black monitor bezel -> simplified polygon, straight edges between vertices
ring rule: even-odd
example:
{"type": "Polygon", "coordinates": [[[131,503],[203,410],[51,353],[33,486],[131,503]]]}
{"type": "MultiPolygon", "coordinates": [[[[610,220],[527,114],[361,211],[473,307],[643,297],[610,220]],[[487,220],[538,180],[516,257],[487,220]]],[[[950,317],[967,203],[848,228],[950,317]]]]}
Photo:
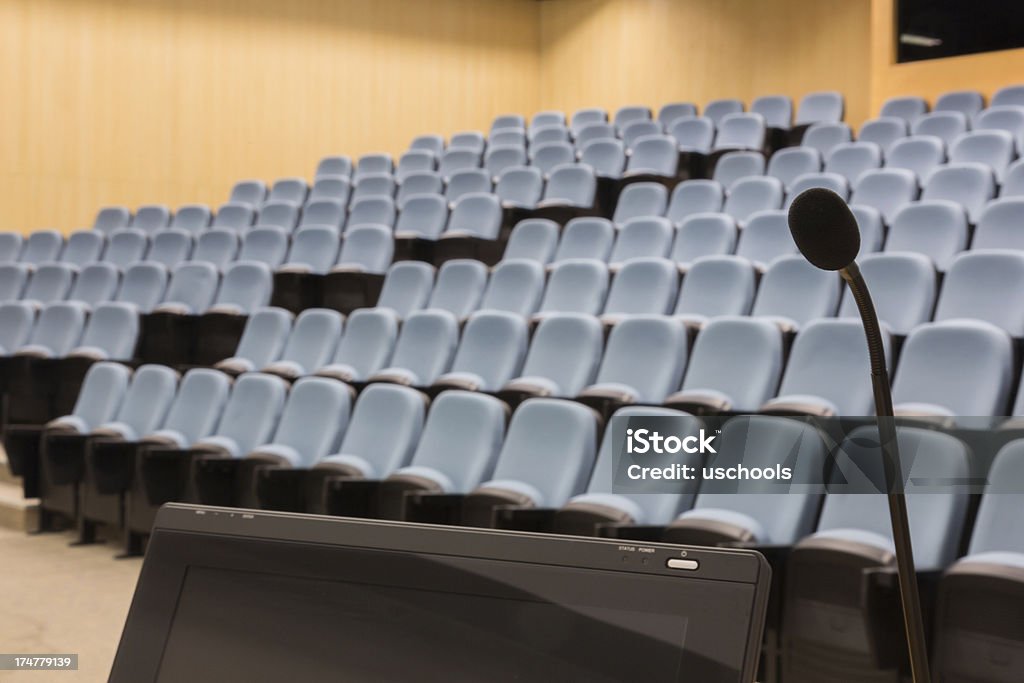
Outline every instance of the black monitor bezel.
{"type": "Polygon", "coordinates": [[[619,572],[625,577],[632,575],[669,576],[678,580],[696,579],[748,584],[754,587],[754,602],[743,659],[742,680],[754,681],[763,632],[771,571],[762,554],[744,550],[700,548],[654,543],[528,533],[238,509],[171,503],[161,508],[155,524],[150,547],[128,615],[109,681],[155,680],[188,562],[166,562],[166,558],[150,561],[164,536],[187,534],[215,535],[264,541],[276,541],[473,558],[619,572]],[[699,569],[691,571],[667,568],[667,560],[681,558],[698,561],[699,569]]]}

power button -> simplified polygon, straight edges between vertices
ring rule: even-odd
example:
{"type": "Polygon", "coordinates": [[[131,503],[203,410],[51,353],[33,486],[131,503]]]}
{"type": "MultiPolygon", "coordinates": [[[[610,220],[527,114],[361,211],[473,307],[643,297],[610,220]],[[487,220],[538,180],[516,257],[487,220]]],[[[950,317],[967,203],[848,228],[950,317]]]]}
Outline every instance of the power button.
{"type": "Polygon", "coordinates": [[[667,560],[667,567],[671,569],[694,571],[698,569],[699,565],[698,561],[690,559],[682,559],[674,558],[667,560]]]}

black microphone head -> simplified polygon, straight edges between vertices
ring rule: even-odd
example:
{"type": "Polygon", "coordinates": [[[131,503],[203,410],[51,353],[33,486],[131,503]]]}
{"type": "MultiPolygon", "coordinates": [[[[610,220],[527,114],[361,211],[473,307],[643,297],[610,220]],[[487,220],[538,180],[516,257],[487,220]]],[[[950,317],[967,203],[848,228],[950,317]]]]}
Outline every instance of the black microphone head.
{"type": "Polygon", "coordinates": [[[811,188],[799,194],[791,204],[788,214],[788,223],[794,240],[799,250],[810,263],[823,270],[837,271],[849,266],[855,259],[860,249],[860,234],[856,219],[844,199],[831,190],[823,188],[811,188]]]}

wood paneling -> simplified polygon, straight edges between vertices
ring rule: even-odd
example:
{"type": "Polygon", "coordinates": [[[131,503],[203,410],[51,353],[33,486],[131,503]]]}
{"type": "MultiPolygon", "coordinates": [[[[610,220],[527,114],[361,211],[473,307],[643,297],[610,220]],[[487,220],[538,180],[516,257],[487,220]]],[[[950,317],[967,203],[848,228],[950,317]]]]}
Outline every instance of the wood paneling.
{"type": "Polygon", "coordinates": [[[74,228],[89,224],[97,208],[105,204],[224,202],[233,181],[242,177],[310,176],[317,160],[326,153],[400,152],[415,134],[485,127],[498,112],[536,110],[539,48],[539,7],[528,0],[289,0],[0,0],[0,229],[74,228]]]}
{"type": "Polygon", "coordinates": [[[900,64],[895,61],[894,0],[872,0],[872,77],[871,102],[873,114],[877,113],[884,101],[890,97],[904,95],[919,95],[933,102],[938,95],[947,91],[963,89],[979,90],[989,97],[997,90],[1006,85],[1024,82],[1024,49],[1009,50],[900,64]]]}
{"type": "Polygon", "coordinates": [[[847,94],[848,120],[856,125],[868,114],[870,66],[869,0],[590,0],[558,0],[541,4],[541,107],[571,110],[586,106],[603,106],[613,109],[622,105],[644,103],[654,106],[673,100],[691,100],[700,104],[719,97],[737,97],[749,102],[758,95],[780,93],[797,98],[814,90],[837,89],[847,94]]]}

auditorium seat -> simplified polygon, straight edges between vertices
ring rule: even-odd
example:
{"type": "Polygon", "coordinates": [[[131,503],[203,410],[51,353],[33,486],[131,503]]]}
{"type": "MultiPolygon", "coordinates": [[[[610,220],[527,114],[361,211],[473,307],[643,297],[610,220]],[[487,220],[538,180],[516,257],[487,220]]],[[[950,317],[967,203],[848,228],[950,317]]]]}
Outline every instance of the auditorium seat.
{"type": "Polygon", "coordinates": [[[572,115],[569,122],[569,126],[574,135],[583,128],[591,124],[606,123],[608,120],[608,116],[605,110],[598,108],[586,108],[575,111],[572,115]]]}
{"type": "Polygon", "coordinates": [[[972,243],[972,249],[1001,249],[1024,250],[1024,197],[1007,197],[991,201],[981,213],[972,243]]]}
{"type": "MultiPolygon", "coordinates": [[[[824,486],[809,483],[793,484],[784,481],[762,480],[704,480],[691,508],[683,512],[665,530],[664,541],[695,545],[710,545],[740,543],[767,546],[785,546],[793,544],[813,529],[824,490],[824,486]]],[[[751,467],[775,467],[779,453],[788,453],[795,482],[818,482],[825,465],[826,445],[814,426],[785,418],[755,415],[734,417],[726,421],[715,443],[717,453],[710,464],[716,467],[742,466],[751,467]]]]}
{"type": "Polygon", "coordinates": [[[802,140],[801,145],[818,151],[822,158],[827,159],[832,150],[839,145],[852,141],[852,134],[849,126],[843,123],[818,122],[811,125],[806,131],[802,140]]]}
{"type": "Polygon", "coordinates": [[[1021,151],[1021,144],[1024,139],[1024,108],[1020,104],[1010,106],[994,106],[980,112],[973,118],[972,127],[973,131],[994,130],[1000,130],[1008,132],[1014,141],[1014,156],[1021,151]]]}
{"type": "Polygon", "coordinates": [[[885,248],[886,252],[904,252],[919,253],[929,257],[939,271],[946,271],[955,255],[966,248],[968,236],[967,216],[961,206],[954,201],[944,200],[925,200],[903,206],[892,219],[885,248]]]}
{"type": "Polygon", "coordinates": [[[132,371],[124,365],[112,362],[101,362],[93,365],[88,371],[80,393],[70,414],[61,416],[46,423],[46,433],[64,432],[84,435],[114,418],[122,404],[132,376],[132,371]]]}
{"type": "Polygon", "coordinates": [[[973,250],[958,255],[951,263],[944,279],[935,312],[935,321],[963,319],[983,320],[1001,328],[1015,338],[1024,337],[1024,297],[1019,295],[1024,289],[1024,254],[994,250],[973,250]]]}
{"type": "Polygon", "coordinates": [[[569,142],[549,142],[530,148],[529,154],[529,164],[543,173],[547,178],[555,168],[562,165],[575,163],[575,152],[569,142]]]}
{"type": "Polygon", "coordinates": [[[383,153],[370,153],[362,156],[357,160],[354,172],[353,180],[356,182],[363,176],[371,174],[392,174],[394,170],[394,164],[391,156],[383,153]]]}
{"type": "Polygon", "coordinates": [[[823,122],[828,123],[840,122],[844,119],[845,111],[845,102],[842,94],[834,91],[822,91],[810,93],[802,97],[798,105],[795,121],[796,126],[823,122]]]}
{"type": "Polygon", "coordinates": [[[206,263],[218,270],[223,270],[231,262],[235,260],[239,250],[241,242],[237,233],[229,229],[213,228],[202,233],[197,240],[192,254],[191,263],[206,263]]]}
{"type": "Polygon", "coordinates": [[[492,139],[491,144],[484,158],[483,167],[494,180],[507,168],[526,165],[528,160],[525,146],[519,145],[499,145],[492,139]]]}
{"type": "Polygon", "coordinates": [[[162,365],[148,364],[140,367],[134,372],[120,407],[111,420],[103,422],[93,427],[89,434],[107,439],[113,438],[128,441],[137,441],[143,435],[150,433],[161,426],[177,391],[178,376],[175,371],[162,365]]]}
{"type": "Polygon", "coordinates": [[[479,306],[480,311],[502,311],[528,318],[538,309],[544,289],[545,281],[545,271],[543,265],[534,260],[516,259],[507,259],[500,262],[492,271],[479,306]]]}
{"type": "Polygon", "coordinates": [[[181,230],[193,235],[201,232],[210,226],[212,218],[210,208],[202,204],[190,204],[178,207],[173,216],[169,225],[170,228],[181,230]]]}
{"type": "Polygon", "coordinates": [[[159,429],[143,434],[140,439],[144,443],[183,449],[212,434],[220,419],[231,390],[231,381],[225,374],[211,369],[196,368],[186,372],[179,385],[165,419],[159,429]]]}
{"type": "Polygon", "coordinates": [[[768,321],[738,316],[720,316],[707,322],[698,334],[689,358],[689,363],[680,390],[668,396],[664,401],[666,405],[699,415],[732,412],[755,412],[770,398],[774,396],[779,385],[785,355],[783,336],[777,326],[768,321]]]}
{"type": "Polygon", "coordinates": [[[851,205],[862,204],[878,210],[884,222],[888,224],[900,208],[918,198],[918,182],[915,174],[905,169],[882,169],[866,171],[855,185],[849,201],[851,205]]]}
{"type": "Polygon", "coordinates": [[[439,158],[443,152],[445,147],[445,141],[442,136],[434,134],[426,134],[415,137],[410,143],[409,150],[421,150],[431,152],[434,156],[439,158]]]}
{"type": "Polygon", "coordinates": [[[75,280],[76,272],[72,266],[61,263],[44,263],[36,268],[32,274],[22,294],[22,299],[38,307],[54,302],[62,300],[66,298],[75,280]]]}
{"type": "MultiPolygon", "coordinates": [[[[337,451],[323,458],[312,467],[322,476],[337,476],[349,479],[371,479],[380,478],[408,464],[419,442],[427,410],[427,402],[421,393],[412,389],[395,385],[379,384],[366,387],[354,405],[343,439],[337,451]]],[[[308,512],[323,512],[322,488],[307,501],[308,512]]],[[[456,401],[451,404],[457,409],[463,407],[456,401]]],[[[268,500],[262,495],[264,505],[268,500]]]]}
{"type": "MultiPolygon", "coordinates": [[[[624,450],[625,432],[606,428],[586,491],[570,498],[566,504],[553,513],[552,530],[558,533],[586,536],[599,536],[610,527],[638,525],[666,525],[682,511],[691,507],[696,494],[697,482],[681,482],[676,492],[650,493],[617,491],[615,466],[618,454],[624,450]]],[[[699,435],[700,422],[692,416],[678,411],[657,407],[627,407],[617,410],[612,417],[626,421],[633,417],[670,418],[679,438],[699,435]]],[[[687,464],[699,466],[698,458],[681,454],[687,464]]]]}
{"type": "Polygon", "coordinates": [[[355,182],[352,193],[350,197],[350,204],[360,199],[370,197],[381,197],[394,198],[396,191],[396,186],[395,177],[389,174],[367,174],[362,176],[355,182]]]}
{"type": "MultiPolygon", "coordinates": [[[[951,164],[970,163],[979,163],[988,166],[995,175],[997,180],[1001,179],[1007,170],[1011,162],[1015,160],[1017,155],[1017,138],[1004,130],[989,129],[991,130],[975,130],[960,137],[951,146],[949,152],[949,160],[951,164]]],[[[1020,114],[1024,117],[1024,112],[1015,112],[1020,114]]]]}
{"type": "Polygon", "coordinates": [[[99,260],[106,244],[104,235],[95,231],[75,231],[68,236],[60,255],[59,261],[79,268],[99,260]]]}
{"type": "Polygon", "coordinates": [[[573,259],[588,259],[606,262],[611,253],[616,235],[615,227],[609,219],[595,217],[581,217],[570,220],[565,227],[553,259],[556,264],[565,261],[573,259]]]}
{"type": "Polygon", "coordinates": [[[626,167],[623,177],[623,181],[641,182],[649,180],[656,180],[663,183],[672,183],[677,174],[679,160],[679,156],[674,139],[667,135],[649,135],[640,138],[636,141],[627,160],[626,167]]]}
{"type": "Polygon", "coordinates": [[[299,229],[306,227],[329,227],[336,233],[340,233],[346,217],[345,205],[341,201],[332,199],[317,199],[308,201],[303,210],[301,219],[298,225],[299,229]]]}
{"type": "Polygon", "coordinates": [[[749,314],[756,290],[756,270],[748,260],[737,256],[724,255],[700,257],[694,260],[684,276],[673,314],[691,326],[700,326],[710,318],[722,315],[744,316],[749,314]]]}
{"type": "Polygon", "coordinates": [[[35,265],[57,261],[61,250],[64,245],[64,237],[55,230],[37,230],[28,235],[21,253],[18,262],[35,265]]]}
{"type": "Polygon", "coordinates": [[[902,139],[894,143],[887,153],[886,168],[903,168],[914,172],[922,184],[926,183],[928,179],[935,170],[946,162],[946,153],[945,146],[940,139],[931,136],[914,135],[902,139]]]}
{"type": "MultiPolygon", "coordinates": [[[[411,500],[417,502],[420,496],[464,494],[492,473],[503,441],[508,408],[495,398],[473,392],[449,391],[439,396],[432,404],[411,460],[405,465],[389,472],[383,469],[375,475],[385,477],[379,493],[378,516],[387,519],[409,518],[411,500]]],[[[360,459],[344,465],[354,466],[357,474],[366,469],[360,459]]]]}
{"type": "Polygon", "coordinates": [[[478,157],[482,155],[486,146],[486,138],[482,132],[469,130],[454,133],[450,136],[448,144],[448,150],[454,149],[461,150],[469,150],[477,153],[478,157]]]}
{"type": "Polygon", "coordinates": [[[481,157],[482,151],[470,148],[461,148],[450,146],[440,158],[438,164],[437,171],[446,181],[454,173],[461,170],[467,170],[481,167],[481,157]]]}
{"type": "Polygon", "coordinates": [[[652,118],[652,113],[649,107],[643,106],[632,105],[619,108],[612,117],[613,124],[621,131],[631,123],[639,121],[650,121],[652,118]]]}
{"type": "Polygon", "coordinates": [[[566,164],[553,169],[546,185],[542,199],[537,206],[543,213],[542,217],[550,217],[549,212],[557,216],[564,216],[566,220],[583,212],[590,212],[593,208],[596,191],[596,179],[593,169],[575,164],[566,164]]]}
{"type": "Polygon", "coordinates": [[[315,374],[340,380],[346,382],[364,382],[390,362],[398,331],[398,322],[392,310],[384,309],[359,309],[350,314],[346,321],[344,333],[329,364],[318,369],[315,374]]]}
{"type": "Polygon", "coordinates": [[[679,387],[687,364],[686,328],[677,320],[663,315],[636,315],[623,320],[614,326],[609,334],[601,364],[594,382],[580,392],[577,399],[606,417],[623,405],[634,403],[659,405],[679,387]]]}
{"type": "Polygon", "coordinates": [[[718,129],[713,148],[715,150],[751,150],[760,151],[765,147],[766,125],[764,119],[759,113],[733,113],[722,118],[718,125],[718,129]]]}
{"type": "Polygon", "coordinates": [[[350,205],[348,218],[345,229],[346,233],[357,226],[368,225],[374,225],[383,226],[389,229],[394,225],[396,216],[394,201],[388,197],[375,196],[356,200],[350,205]]]}
{"type": "Polygon", "coordinates": [[[922,324],[909,334],[903,348],[892,386],[896,415],[967,427],[986,428],[992,425],[992,416],[1005,415],[1009,408],[1009,396],[1013,361],[1012,340],[1005,331],[989,323],[976,320],[951,320],[922,324]]]}
{"type": "Polygon", "coordinates": [[[325,177],[342,177],[347,179],[352,175],[353,169],[353,164],[350,157],[341,155],[323,157],[318,163],[315,173],[315,178],[318,179],[325,177]]]}
{"type": "Polygon", "coordinates": [[[789,188],[782,208],[788,211],[789,207],[794,199],[801,193],[811,188],[824,188],[832,191],[841,196],[845,202],[849,197],[849,183],[845,177],[835,173],[824,172],[805,174],[797,177],[789,188]]]}
{"type": "Polygon", "coordinates": [[[551,124],[533,128],[528,132],[529,144],[538,146],[556,142],[570,142],[570,133],[567,127],[561,124],[551,124]]]}
{"type": "Polygon", "coordinates": [[[953,111],[958,112],[969,118],[973,116],[983,109],[985,105],[984,98],[980,92],[971,90],[945,92],[938,97],[934,104],[933,111],[953,111]]]}
{"type": "Polygon", "coordinates": [[[302,178],[291,177],[289,178],[282,178],[275,181],[272,186],[266,202],[275,202],[279,201],[290,202],[294,204],[301,205],[305,203],[308,197],[309,189],[308,183],[302,178]]]}
{"type": "Polygon", "coordinates": [[[168,282],[168,274],[165,268],[157,264],[143,262],[129,266],[125,271],[115,301],[133,304],[141,315],[151,312],[163,299],[168,282]]]}
{"type": "Polygon", "coordinates": [[[307,205],[320,200],[328,200],[337,202],[343,206],[348,205],[352,189],[352,185],[348,176],[318,176],[311,189],[308,200],[307,205]]]}
{"type": "Polygon", "coordinates": [[[171,215],[169,208],[163,205],[145,205],[137,209],[132,220],[131,227],[138,229],[147,234],[152,234],[169,226],[171,215]]]}
{"type": "MultiPolygon", "coordinates": [[[[937,276],[934,263],[929,257],[918,253],[881,253],[864,255],[859,261],[861,272],[871,290],[878,293],[874,302],[878,318],[894,335],[905,336],[916,326],[931,319],[937,295],[937,276]]],[[[844,318],[860,318],[857,306],[852,294],[847,290],[844,295],[838,316],[844,318]]]]}
{"type": "Polygon", "coordinates": [[[83,268],[79,273],[67,297],[69,301],[78,302],[84,305],[88,310],[104,302],[112,300],[117,292],[120,281],[120,273],[113,265],[106,263],[93,263],[83,268]]]}
{"type": "Polygon", "coordinates": [[[452,206],[465,196],[478,193],[488,193],[493,188],[490,184],[490,177],[484,169],[475,168],[453,173],[451,178],[445,179],[444,199],[452,206]]]}
{"type": "Polygon", "coordinates": [[[986,165],[975,162],[963,162],[965,163],[949,164],[936,170],[929,179],[921,195],[921,200],[947,199],[961,204],[967,212],[968,219],[972,224],[976,222],[988,201],[995,196],[996,186],[992,170],[986,165]]]}
{"type": "Polygon", "coordinates": [[[400,156],[394,175],[394,179],[398,184],[404,182],[412,173],[429,172],[436,171],[437,157],[432,151],[411,149],[400,156]]]}
{"type": "Polygon", "coordinates": [[[265,183],[260,180],[251,179],[236,182],[232,188],[228,202],[233,203],[243,204],[258,209],[267,199],[268,189],[265,183]]]}
{"type": "Polygon", "coordinates": [[[1024,106],[1024,86],[1018,85],[1009,85],[1001,88],[996,91],[990,101],[990,108],[1005,106],[1024,106]]]}
{"type": "Polygon", "coordinates": [[[411,312],[425,307],[432,291],[436,272],[434,267],[426,263],[414,261],[395,262],[387,271],[376,307],[380,309],[389,309],[400,319],[407,317],[411,312]]]}
{"type": "Polygon", "coordinates": [[[620,225],[610,257],[609,262],[614,270],[630,259],[646,257],[667,257],[675,236],[675,229],[667,219],[655,216],[631,218],[620,225]]]}
{"type": "Polygon", "coordinates": [[[541,127],[553,125],[560,125],[564,126],[566,123],[566,118],[564,113],[560,111],[543,111],[534,114],[530,121],[530,133],[541,127]]]}
{"type": "Polygon", "coordinates": [[[496,243],[502,226],[502,205],[497,196],[492,194],[469,194],[462,197],[456,202],[448,218],[447,226],[434,247],[433,259],[436,264],[449,260],[463,258],[475,258],[490,264],[498,261],[502,252],[496,243]]]}
{"type": "Polygon", "coordinates": [[[893,97],[889,98],[883,103],[879,113],[879,117],[892,117],[902,119],[908,123],[912,123],[918,118],[928,112],[929,108],[927,101],[923,98],[918,96],[905,96],[901,97],[893,97]]]}
{"type": "Polygon", "coordinates": [[[23,264],[15,264],[7,263],[5,264],[0,264],[0,301],[8,302],[20,299],[28,282],[31,270],[23,264]]]}
{"type": "Polygon", "coordinates": [[[821,171],[821,154],[815,149],[808,147],[791,147],[778,150],[769,160],[765,175],[777,178],[787,187],[798,177],[806,173],[816,173],[821,171]]]}
{"type": "Polygon", "coordinates": [[[939,138],[948,148],[954,141],[968,130],[968,118],[960,112],[954,111],[934,111],[919,118],[911,124],[910,133],[915,136],[923,136],[927,135],[939,138]]]}
{"type": "Polygon", "coordinates": [[[465,326],[450,369],[442,374],[432,383],[431,392],[436,393],[448,389],[491,392],[498,390],[519,373],[522,367],[528,346],[527,322],[520,316],[509,312],[491,309],[475,312],[469,318],[465,326]]]}
{"type": "Polygon", "coordinates": [[[211,227],[232,230],[240,233],[246,231],[253,225],[256,215],[255,209],[249,204],[237,202],[230,202],[219,206],[212,223],[211,227]]]}
{"type": "Polygon", "coordinates": [[[759,152],[741,151],[732,151],[721,156],[715,166],[712,179],[719,183],[727,192],[737,180],[750,176],[761,176],[765,174],[765,156],[759,152]]]}
{"type": "Polygon", "coordinates": [[[1018,515],[1022,505],[1021,486],[1023,480],[1024,440],[1015,440],[1002,448],[995,457],[988,474],[988,487],[981,499],[966,554],[946,569],[937,589],[933,670],[943,680],[974,677],[986,681],[1009,683],[1018,676],[1021,637],[1015,618],[1020,609],[1020,569],[1024,562],[1024,549],[1018,515]]]}
{"type": "Polygon", "coordinates": [[[486,286],[488,275],[487,269],[481,262],[468,259],[456,259],[444,263],[438,271],[434,287],[426,306],[427,309],[437,309],[451,313],[458,320],[462,320],[477,308],[486,286]]]}
{"type": "Polygon", "coordinates": [[[259,369],[264,372],[277,375],[289,381],[312,374],[316,370],[328,364],[334,355],[344,327],[344,317],[339,313],[330,309],[311,308],[304,311],[296,317],[280,356],[259,369]]]}
{"type": "Polygon", "coordinates": [[[107,241],[107,247],[103,256],[103,261],[108,262],[122,270],[137,262],[142,261],[149,246],[148,238],[140,232],[129,229],[120,229],[110,234],[107,241]]]}
{"type": "Polygon", "coordinates": [[[815,319],[833,317],[837,312],[841,290],[841,282],[834,272],[821,270],[811,265],[801,255],[779,256],[770,266],[763,276],[750,315],[771,318],[786,329],[794,330],[815,319]]]}
{"type": "Polygon", "coordinates": [[[601,139],[590,142],[582,149],[579,159],[580,163],[592,167],[599,178],[619,179],[625,170],[626,160],[625,146],[621,140],[601,139]]]}
{"type": "Polygon", "coordinates": [[[701,213],[716,213],[721,211],[725,198],[722,186],[717,181],[701,179],[694,179],[685,181],[677,185],[672,192],[668,208],[665,213],[666,217],[675,224],[679,225],[689,216],[701,213]]]}
{"type": "MultiPolygon", "coordinates": [[[[255,308],[267,305],[270,297],[271,283],[271,271],[264,263],[239,261],[231,265],[225,270],[222,283],[209,307],[205,309],[210,312],[227,313],[234,315],[246,315],[255,308]]],[[[179,279],[180,267],[175,273],[175,279],[179,279]]],[[[174,285],[172,280],[172,290],[174,285]]]]}
{"type": "Polygon", "coordinates": [[[78,345],[69,351],[68,356],[86,358],[90,360],[113,360],[128,361],[132,359],[138,336],[138,313],[134,306],[125,303],[105,302],[96,306],[89,317],[78,345]]]}
{"type": "Polygon", "coordinates": [[[543,219],[526,219],[516,224],[512,230],[503,253],[503,260],[530,260],[546,265],[553,260],[559,241],[559,226],[552,221],[543,219]]]}
{"type": "Polygon", "coordinates": [[[763,117],[765,125],[772,128],[787,130],[791,127],[793,119],[793,102],[788,96],[780,95],[767,95],[755,98],[751,103],[750,111],[763,117]]]}
{"type": "Polygon", "coordinates": [[[1016,161],[1009,167],[1002,181],[1000,192],[1000,197],[1024,196],[1024,159],[1016,161]]]}
{"type": "Polygon", "coordinates": [[[404,178],[398,189],[396,200],[397,207],[402,210],[411,198],[420,195],[444,195],[444,182],[438,172],[432,171],[430,172],[420,172],[412,173],[404,178]]]}
{"type": "Polygon", "coordinates": [[[232,376],[255,371],[266,366],[280,358],[292,327],[293,315],[285,309],[274,307],[264,307],[254,311],[248,318],[234,355],[215,364],[215,368],[232,376]]]}
{"type": "Polygon", "coordinates": [[[688,102],[674,102],[663,105],[658,113],[658,119],[668,130],[675,121],[684,118],[697,117],[697,106],[688,102]]]}
{"type": "Polygon", "coordinates": [[[108,206],[100,209],[94,219],[92,229],[102,233],[108,234],[117,230],[130,227],[131,223],[132,215],[130,211],[127,207],[119,206],[108,206]]]}
{"type": "Polygon", "coordinates": [[[384,381],[408,386],[428,387],[449,369],[458,343],[459,333],[457,318],[447,310],[428,309],[410,314],[403,323],[396,342],[389,366],[376,372],[369,379],[370,383],[384,381]]]}
{"type": "Polygon", "coordinates": [[[626,148],[630,150],[633,150],[637,142],[644,137],[651,136],[661,136],[665,134],[660,122],[649,120],[634,121],[623,127],[618,127],[621,138],[626,148]]]}
{"type": "MultiPolygon", "coordinates": [[[[797,543],[788,556],[784,595],[782,661],[786,680],[896,680],[906,655],[902,653],[904,626],[899,614],[892,527],[884,493],[831,492],[825,498],[815,533],[797,543]]],[[[940,571],[955,559],[968,507],[968,496],[951,488],[938,489],[933,481],[963,481],[968,475],[968,450],[959,440],[946,434],[904,427],[897,436],[906,483],[906,503],[916,568],[922,577],[940,571]]],[[[884,481],[876,427],[865,427],[853,432],[843,443],[835,461],[836,478],[846,477],[838,486],[839,490],[849,481],[864,483],[856,491],[864,490],[869,482],[884,481]]]]}
{"type": "Polygon", "coordinates": [[[668,191],[664,185],[653,182],[638,182],[625,186],[618,199],[612,219],[615,225],[621,228],[625,223],[634,218],[643,217],[657,217],[662,216],[666,213],[668,198],[668,191]]]}
{"type": "MultiPolygon", "coordinates": [[[[434,244],[444,231],[449,219],[448,204],[441,195],[433,194],[411,196],[402,208],[394,227],[394,249],[396,260],[404,260],[413,257],[424,260],[432,260],[434,253],[434,244]]],[[[478,195],[466,195],[459,199],[460,203],[470,198],[478,195]]]]}
{"type": "MultiPolygon", "coordinates": [[[[319,274],[325,274],[335,262],[340,248],[340,241],[338,233],[332,228],[324,226],[308,226],[299,228],[293,237],[291,244],[284,262],[278,270],[286,271],[319,274]]],[[[275,280],[275,289],[278,286],[275,280]]]]}
{"type": "Polygon", "coordinates": [[[0,304],[0,355],[8,356],[17,348],[25,344],[32,330],[36,314],[35,310],[23,302],[9,301],[0,304]]]}
{"type": "Polygon", "coordinates": [[[860,129],[857,138],[858,142],[868,142],[876,144],[885,154],[896,141],[908,135],[909,131],[908,121],[893,117],[880,117],[865,122],[860,129]]]}
{"type": "Polygon", "coordinates": [[[235,381],[215,432],[196,441],[190,449],[207,457],[239,458],[252,451],[255,446],[267,442],[277,427],[287,396],[287,383],[280,378],[262,373],[245,373],[235,381]]]}
{"type": "Polygon", "coordinates": [[[738,99],[725,98],[710,101],[705,106],[703,110],[703,116],[712,121],[716,127],[720,125],[723,119],[730,114],[742,113],[744,110],[744,105],[742,101],[738,99]]]}
{"type": "Polygon", "coordinates": [[[715,124],[713,120],[705,115],[678,119],[669,126],[669,133],[676,141],[679,151],[688,152],[706,153],[711,151],[715,133],[715,124]]]}
{"type": "Polygon", "coordinates": [[[394,243],[390,229],[381,225],[363,224],[350,227],[345,233],[336,263],[331,272],[341,270],[375,275],[383,274],[391,263],[394,243]]]}
{"type": "Polygon", "coordinates": [[[594,380],[603,352],[603,332],[599,321],[591,315],[568,313],[560,313],[547,316],[541,321],[533,335],[522,370],[522,374],[505,385],[499,395],[507,400],[529,396],[573,397],[594,380]]]}
{"type": "Polygon", "coordinates": [[[157,232],[152,239],[151,246],[146,260],[162,264],[168,269],[172,269],[181,263],[190,259],[194,246],[194,240],[192,235],[179,229],[168,229],[157,232]]]}
{"type": "Polygon", "coordinates": [[[279,229],[288,234],[292,233],[300,220],[301,205],[285,201],[269,201],[260,208],[256,220],[256,228],[263,228],[270,227],[279,229]]]}
{"type": "Polygon", "coordinates": [[[23,239],[20,234],[12,232],[2,232],[0,235],[0,263],[12,263],[17,261],[23,245],[23,239]]]}
{"type": "Polygon", "coordinates": [[[591,143],[598,140],[603,140],[618,139],[615,127],[607,123],[593,123],[572,131],[574,142],[574,146],[576,150],[583,150],[591,143]]]}
{"type": "Polygon", "coordinates": [[[275,269],[283,263],[289,247],[289,238],[287,234],[276,228],[270,227],[257,227],[245,234],[242,240],[241,248],[237,256],[238,261],[258,263],[265,265],[271,269],[275,269]]]}
{"type": "Polygon", "coordinates": [[[797,253],[797,248],[790,232],[786,212],[781,210],[758,211],[751,215],[745,228],[741,231],[736,248],[736,255],[747,259],[763,272],[779,256],[797,253]]]}
{"type": "Polygon", "coordinates": [[[536,398],[524,402],[513,414],[493,472],[477,471],[484,478],[491,477],[471,489],[462,506],[461,525],[483,527],[494,526],[495,508],[510,506],[527,508],[538,507],[561,507],[572,497],[584,491],[596,456],[598,429],[598,420],[590,409],[580,404],[556,399],[536,398]]]}
{"type": "Polygon", "coordinates": [[[488,140],[488,153],[491,149],[507,147],[516,148],[525,151],[527,144],[527,139],[525,130],[520,128],[506,128],[491,131],[488,140]]]}
{"type": "Polygon", "coordinates": [[[736,182],[728,193],[722,211],[734,218],[742,228],[751,215],[759,211],[779,209],[783,205],[784,191],[782,183],[776,178],[768,176],[745,178],[736,182]]]}
{"type": "MultiPolygon", "coordinates": [[[[494,194],[504,207],[530,209],[536,206],[542,195],[544,187],[544,180],[541,171],[535,167],[518,166],[506,169],[498,179],[494,189],[494,194]]],[[[460,199],[470,193],[466,192],[460,195],[460,199]]],[[[489,192],[489,188],[483,192],[489,192]]]]}
{"type": "Polygon", "coordinates": [[[881,214],[877,209],[864,205],[851,205],[850,209],[856,219],[861,235],[861,246],[858,256],[860,258],[870,253],[881,251],[885,232],[881,214]]]}
{"type": "Polygon", "coordinates": [[[602,320],[607,324],[614,324],[620,320],[637,314],[654,315],[663,315],[669,313],[676,298],[679,286],[679,273],[673,262],[665,258],[646,257],[632,259],[624,263],[612,279],[603,311],[602,320]]]}
{"type": "Polygon", "coordinates": [[[880,168],[882,164],[882,150],[878,143],[859,141],[857,142],[843,143],[833,148],[826,162],[824,170],[826,173],[837,174],[845,178],[850,186],[854,185],[863,173],[869,170],[880,168]]]}
{"type": "Polygon", "coordinates": [[[681,270],[687,270],[693,262],[702,257],[707,256],[732,254],[736,248],[737,236],[737,228],[734,220],[726,214],[716,213],[699,213],[686,217],[676,230],[674,243],[669,258],[677,264],[681,270]]]}

